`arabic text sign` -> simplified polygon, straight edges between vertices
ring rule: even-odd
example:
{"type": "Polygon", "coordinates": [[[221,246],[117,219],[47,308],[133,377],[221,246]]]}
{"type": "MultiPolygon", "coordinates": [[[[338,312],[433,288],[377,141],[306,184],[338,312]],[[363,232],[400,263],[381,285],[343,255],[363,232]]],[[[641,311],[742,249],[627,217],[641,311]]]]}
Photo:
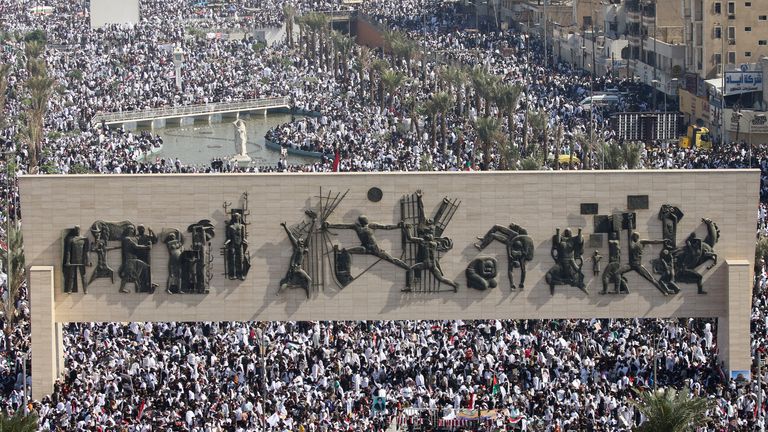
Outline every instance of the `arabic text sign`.
{"type": "Polygon", "coordinates": [[[734,71],[732,72],[727,72],[725,82],[725,94],[729,95],[745,93],[757,91],[762,91],[763,87],[763,79],[761,71],[744,72],[738,71],[734,71]]]}

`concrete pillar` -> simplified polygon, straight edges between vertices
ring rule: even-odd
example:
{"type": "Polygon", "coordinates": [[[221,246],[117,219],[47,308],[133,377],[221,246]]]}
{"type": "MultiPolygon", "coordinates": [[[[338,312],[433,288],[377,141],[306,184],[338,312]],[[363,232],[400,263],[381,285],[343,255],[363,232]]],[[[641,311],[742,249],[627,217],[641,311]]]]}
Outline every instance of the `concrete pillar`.
{"type": "Polygon", "coordinates": [[[60,375],[63,365],[63,342],[61,336],[61,326],[55,324],[54,283],[54,266],[31,266],[29,276],[30,306],[33,311],[31,318],[32,397],[39,400],[43,397],[52,393],[55,379],[60,375]]]}
{"type": "Polygon", "coordinates": [[[180,117],[179,120],[179,126],[183,127],[186,126],[190,126],[194,125],[195,118],[193,117],[180,117]]]}
{"type": "Polygon", "coordinates": [[[135,121],[131,121],[123,123],[123,128],[126,130],[130,131],[134,131],[137,129],[138,125],[139,124],[135,121]]]}
{"type": "Polygon", "coordinates": [[[208,116],[208,119],[210,124],[214,124],[221,123],[222,121],[222,115],[220,114],[212,114],[208,116]]]}
{"type": "Polygon", "coordinates": [[[165,128],[166,126],[166,119],[164,118],[159,118],[161,119],[156,119],[152,120],[151,125],[151,130],[165,128]]]}
{"type": "Polygon", "coordinates": [[[752,290],[753,285],[751,264],[746,260],[726,260],[728,275],[727,314],[718,318],[718,336],[717,345],[719,352],[719,359],[724,363],[726,372],[730,375],[731,371],[751,370],[750,333],[750,325],[752,290]]]}

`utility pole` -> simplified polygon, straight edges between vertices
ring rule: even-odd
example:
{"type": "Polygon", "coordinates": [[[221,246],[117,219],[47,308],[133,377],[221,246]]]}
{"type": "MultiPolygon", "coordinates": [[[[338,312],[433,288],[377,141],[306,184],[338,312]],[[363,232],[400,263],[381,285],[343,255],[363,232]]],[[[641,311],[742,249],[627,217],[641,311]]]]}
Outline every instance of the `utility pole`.
{"type": "MultiPolygon", "coordinates": [[[[5,157],[6,167],[6,218],[6,265],[7,269],[6,290],[8,297],[6,301],[13,302],[16,300],[11,297],[11,289],[13,281],[13,269],[11,243],[11,231],[13,227],[13,215],[11,210],[13,205],[12,192],[12,177],[15,171],[14,163],[15,165],[15,150],[13,149],[2,153],[5,157]]],[[[23,399],[25,411],[28,403],[27,390],[27,374],[26,367],[27,353],[21,354],[23,378],[23,399]]],[[[5,325],[9,325],[8,321],[5,325]]]]}
{"type": "Polygon", "coordinates": [[[726,68],[725,49],[725,39],[727,36],[727,26],[723,25],[721,28],[721,55],[720,59],[721,73],[721,93],[720,122],[720,135],[721,145],[725,145],[725,114],[724,112],[726,104],[725,97],[726,68]]]}
{"type": "Polygon", "coordinates": [[[591,28],[592,48],[592,65],[591,78],[596,72],[596,57],[595,42],[596,36],[595,31],[595,27],[594,23],[595,19],[593,17],[591,24],[591,28]]]}
{"type": "MultiPolygon", "coordinates": [[[[657,25],[657,1],[655,0],[653,2],[654,7],[653,8],[654,19],[653,23],[654,27],[653,38],[654,39],[653,44],[654,47],[653,52],[654,57],[653,66],[653,80],[657,80],[657,61],[658,57],[657,50],[657,37],[656,33],[657,25]]],[[[653,94],[653,105],[654,111],[657,111],[657,95],[658,89],[654,87],[653,94]]]]}
{"type": "Polygon", "coordinates": [[[548,64],[547,48],[548,30],[547,23],[548,25],[548,0],[544,0],[544,13],[545,17],[544,22],[544,67],[547,68],[548,64]]]}
{"type": "Polygon", "coordinates": [[[525,85],[525,94],[524,129],[524,137],[523,148],[526,153],[528,152],[528,126],[529,122],[528,115],[529,108],[528,101],[528,86],[530,63],[530,28],[531,24],[530,15],[530,11],[528,11],[528,19],[527,17],[528,24],[526,32],[526,63],[524,83],[525,85]]]}
{"type": "Polygon", "coordinates": [[[27,385],[27,370],[26,366],[28,353],[23,353],[21,356],[22,361],[23,383],[23,394],[24,412],[26,412],[28,406],[27,385]]]}
{"type": "Polygon", "coordinates": [[[762,395],[762,353],[759,348],[756,350],[757,356],[757,381],[758,387],[757,391],[758,405],[758,420],[760,423],[760,432],[764,432],[765,428],[762,404],[763,404],[762,395]]]}

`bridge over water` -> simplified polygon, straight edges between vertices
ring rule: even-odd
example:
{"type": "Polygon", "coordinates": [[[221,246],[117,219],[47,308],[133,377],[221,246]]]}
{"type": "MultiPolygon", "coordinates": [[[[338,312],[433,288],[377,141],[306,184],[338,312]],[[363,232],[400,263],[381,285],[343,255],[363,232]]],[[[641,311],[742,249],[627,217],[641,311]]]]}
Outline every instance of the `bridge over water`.
{"type": "Polygon", "coordinates": [[[91,120],[92,124],[121,125],[130,130],[135,129],[140,126],[147,126],[153,129],[165,127],[168,121],[178,121],[179,126],[190,125],[197,120],[203,120],[212,123],[220,123],[224,117],[233,117],[238,118],[241,113],[262,113],[266,116],[267,112],[272,109],[285,108],[290,108],[289,97],[274,97],[249,100],[236,102],[199,104],[155,109],[128,111],[107,113],[97,113],[91,120]]]}

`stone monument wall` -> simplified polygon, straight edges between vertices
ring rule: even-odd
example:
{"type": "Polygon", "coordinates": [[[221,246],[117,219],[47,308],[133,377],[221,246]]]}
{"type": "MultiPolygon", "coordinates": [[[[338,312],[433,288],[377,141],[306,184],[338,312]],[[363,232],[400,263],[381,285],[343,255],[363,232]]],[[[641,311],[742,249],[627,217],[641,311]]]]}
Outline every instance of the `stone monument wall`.
{"type": "MultiPolygon", "coordinates": [[[[720,317],[730,321],[720,327],[739,339],[739,349],[728,354],[748,362],[749,309],[759,177],[758,170],[667,171],[460,173],[198,175],[28,176],[20,178],[26,260],[32,271],[33,344],[36,329],[49,329],[52,322],[101,321],[333,320],[388,319],[501,319],[667,317],[720,317]],[[713,232],[703,219],[713,220],[720,235],[712,249],[718,260],[689,266],[701,275],[704,294],[699,294],[695,283],[677,282],[680,293],[667,295],[629,267],[631,230],[650,243],[643,246],[642,264],[656,282],[663,279],[651,261],[661,256],[665,234],[659,214],[663,204],[674,206],[683,214],[673,232],[675,245],[667,245],[679,261],[692,259],[684,247],[692,232],[698,252],[713,232]],[[64,293],[63,251],[72,227],[79,225],[92,250],[97,242],[93,234],[95,221],[107,222],[95,226],[114,233],[106,245],[106,266],[114,272],[114,283],[103,275],[88,285],[87,292],[64,293]],[[192,276],[197,288],[174,288],[167,294],[171,264],[167,234],[181,235],[183,250],[194,250],[193,227],[204,225],[214,232],[207,247],[208,273],[192,276]],[[155,292],[139,292],[131,280],[120,293],[121,275],[125,276],[121,236],[126,224],[142,225],[159,237],[149,250],[148,269],[155,292]],[[525,288],[512,290],[508,274],[507,245],[494,240],[481,251],[474,244],[495,225],[506,227],[513,223],[525,229],[533,250],[526,267],[525,288]],[[250,268],[243,279],[226,277],[223,252],[232,209],[245,208],[244,192],[248,194],[245,215],[250,268]],[[552,251],[553,235],[570,227],[574,235],[583,227],[583,254],[571,261],[583,272],[583,287],[575,280],[559,280],[553,291],[547,275],[565,278],[552,256],[570,253],[568,248],[552,251]],[[288,272],[294,249],[280,223],[285,221],[299,239],[312,228],[308,254],[303,255],[303,270],[312,280],[304,290],[305,279],[294,273],[288,286],[278,295],[279,285],[288,272]],[[627,293],[613,294],[615,283],[608,283],[608,294],[602,294],[602,279],[610,259],[608,231],[617,230],[627,293]],[[478,257],[496,258],[496,287],[482,290],[467,286],[466,269],[478,257]],[[362,248],[355,230],[322,225],[352,224],[365,214],[378,242],[378,254],[352,254],[345,268],[343,252],[362,248]],[[437,268],[459,288],[438,281],[428,267],[413,271],[413,291],[405,293],[407,268],[423,259],[431,250],[436,256],[437,268]],[[421,193],[424,220],[435,219],[434,226],[419,226],[418,189],[421,193]],[[424,241],[410,241],[398,225],[405,214],[410,234],[424,241]],[[599,274],[593,274],[592,258],[596,250],[601,257],[599,274]],[[427,242],[427,232],[434,233],[435,241],[427,242]],[[385,250],[393,259],[381,259],[385,250]],[[312,214],[318,218],[311,228],[312,214]]],[[[84,277],[89,280],[98,263],[98,255],[92,251],[84,277]]],[[[512,266],[513,281],[519,286],[522,269],[512,266]]],[[[517,255],[520,244],[510,246],[517,255]]],[[[38,343],[49,343],[40,335],[38,343]]]]}

